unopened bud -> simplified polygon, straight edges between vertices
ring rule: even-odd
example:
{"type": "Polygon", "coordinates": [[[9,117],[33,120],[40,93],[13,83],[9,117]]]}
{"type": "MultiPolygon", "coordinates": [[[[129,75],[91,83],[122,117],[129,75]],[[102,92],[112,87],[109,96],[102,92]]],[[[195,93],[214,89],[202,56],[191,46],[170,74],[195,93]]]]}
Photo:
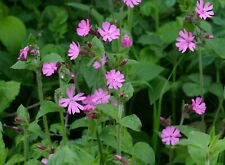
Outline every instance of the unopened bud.
{"type": "Polygon", "coordinates": [[[47,148],[47,147],[41,144],[36,144],[36,148],[43,150],[46,150],[47,148]]]}
{"type": "Polygon", "coordinates": [[[11,128],[17,132],[22,132],[22,128],[15,126],[11,126],[11,128]]]}
{"type": "Polygon", "coordinates": [[[123,47],[128,48],[132,47],[133,43],[133,42],[132,38],[127,35],[124,35],[121,40],[121,43],[123,47]]]}
{"type": "Polygon", "coordinates": [[[16,121],[14,122],[20,122],[24,121],[22,117],[18,116],[15,116],[14,120],[16,121]]]}
{"type": "Polygon", "coordinates": [[[119,66],[123,66],[127,64],[128,62],[128,58],[125,58],[119,65],[119,66]]]}
{"type": "Polygon", "coordinates": [[[213,39],[214,37],[215,36],[211,34],[207,34],[203,37],[206,39],[213,39]]]}

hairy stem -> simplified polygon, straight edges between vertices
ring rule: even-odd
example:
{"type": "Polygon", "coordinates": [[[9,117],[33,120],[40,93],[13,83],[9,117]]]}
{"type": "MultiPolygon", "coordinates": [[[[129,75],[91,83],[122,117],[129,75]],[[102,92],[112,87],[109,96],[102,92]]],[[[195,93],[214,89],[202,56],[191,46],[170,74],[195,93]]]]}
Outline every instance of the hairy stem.
{"type": "Polygon", "coordinates": [[[204,91],[204,81],[203,72],[202,57],[201,49],[200,47],[199,54],[199,68],[200,80],[200,84],[201,96],[203,99],[204,91]]]}
{"type": "Polygon", "coordinates": [[[24,126],[24,163],[25,165],[29,157],[29,147],[28,134],[27,130],[24,126]]]}
{"type": "Polygon", "coordinates": [[[105,165],[104,157],[103,152],[101,141],[99,135],[97,125],[96,127],[96,135],[98,146],[101,159],[100,161],[100,165],[105,165]]]}
{"type": "MultiPolygon", "coordinates": [[[[38,94],[40,102],[40,104],[42,104],[44,100],[43,94],[42,81],[41,73],[38,69],[36,72],[36,76],[38,89],[38,94]]],[[[47,137],[49,145],[51,146],[51,140],[48,124],[47,117],[45,114],[43,117],[43,123],[45,131],[45,133],[47,137]]]]}
{"type": "MultiPolygon", "coordinates": [[[[117,130],[117,154],[121,155],[121,132],[122,126],[119,124],[118,123],[117,130]]],[[[118,107],[118,119],[120,120],[122,117],[123,108],[123,104],[119,104],[118,107]]]]}

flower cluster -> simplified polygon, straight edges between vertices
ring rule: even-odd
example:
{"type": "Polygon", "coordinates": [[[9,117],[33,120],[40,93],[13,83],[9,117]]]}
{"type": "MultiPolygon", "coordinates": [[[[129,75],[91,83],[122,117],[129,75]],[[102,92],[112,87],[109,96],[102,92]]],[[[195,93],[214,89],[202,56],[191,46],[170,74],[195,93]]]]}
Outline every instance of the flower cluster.
{"type": "MultiPolygon", "coordinates": [[[[196,48],[196,43],[195,36],[191,33],[193,32],[188,32],[184,29],[183,29],[179,31],[179,35],[176,40],[177,40],[176,46],[181,53],[183,53],[189,49],[189,50],[194,51],[196,48]]],[[[201,19],[207,20],[205,19],[210,18],[214,15],[214,14],[213,10],[212,12],[213,6],[210,2],[206,2],[205,4],[204,0],[198,0],[197,3],[195,11],[196,11],[197,16],[201,19]]],[[[210,35],[210,38],[213,38],[212,35],[210,35]]],[[[209,38],[203,37],[207,39],[209,38]]]]}

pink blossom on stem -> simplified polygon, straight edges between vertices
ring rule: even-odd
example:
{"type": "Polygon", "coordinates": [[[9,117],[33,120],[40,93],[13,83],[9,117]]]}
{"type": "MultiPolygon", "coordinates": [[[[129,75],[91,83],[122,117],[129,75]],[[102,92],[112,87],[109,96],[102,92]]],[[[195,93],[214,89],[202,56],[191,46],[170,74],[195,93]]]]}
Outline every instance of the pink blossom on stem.
{"type": "Polygon", "coordinates": [[[87,20],[82,20],[80,21],[76,30],[78,35],[80,36],[84,36],[88,35],[91,28],[90,22],[89,19],[85,19],[87,20]]]}
{"type": "Polygon", "coordinates": [[[85,97],[83,93],[78,93],[77,95],[73,96],[75,90],[75,86],[74,85],[71,89],[67,89],[66,91],[68,98],[60,98],[59,101],[59,105],[62,107],[68,107],[67,113],[68,112],[70,114],[80,113],[80,110],[84,110],[84,106],[79,104],[79,103],[76,102],[78,101],[82,101],[86,98],[85,97]]]}
{"type": "Polygon", "coordinates": [[[113,70],[107,72],[105,76],[106,76],[107,84],[108,88],[111,89],[118,89],[122,87],[123,82],[125,82],[124,76],[121,72],[120,74],[120,71],[117,71],[113,69],[113,70]]]}
{"type": "Polygon", "coordinates": [[[123,0],[123,1],[128,7],[132,8],[142,2],[140,1],[142,0],[123,0]]]}
{"type": "Polygon", "coordinates": [[[99,28],[98,31],[98,32],[101,36],[104,41],[108,41],[110,42],[115,39],[118,39],[120,34],[120,29],[119,29],[114,25],[112,23],[112,25],[108,22],[103,22],[102,27],[103,28],[99,28]]]}
{"type": "Polygon", "coordinates": [[[131,37],[127,36],[129,35],[124,35],[121,40],[121,43],[123,47],[128,48],[132,47],[133,42],[131,37]]]}
{"type": "Polygon", "coordinates": [[[72,41],[69,48],[68,52],[68,56],[69,56],[71,60],[75,60],[78,56],[80,52],[80,46],[78,42],[76,45],[76,43],[72,41]]]}
{"type": "Polygon", "coordinates": [[[44,63],[42,67],[42,71],[43,75],[48,76],[50,76],[55,73],[56,70],[57,72],[57,63],[55,62],[51,62],[47,63],[44,63]]]}
{"type": "Polygon", "coordinates": [[[198,0],[197,3],[196,9],[195,10],[199,18],[204,19],[212,17],[214,14],[213,10],[212,12],[213,6],[210,2],[206,2],[204,5],[204,0],[198,0]]]}
{"type": "Polygon", "coordinates": [[[54,154],[49,154],[48,159],[46,158],[42,158],[41,161],[43,164],[47,164],[50,159],[51,159],[54,154]]]}
{"type": "Polygon", "coordinates": [[[205,113],[206,107],[206,105],[203,101],[202,103],[202,98],[200,97],[195,98],[197,99],[192,99],[192,107],[193,111],[199,115],[201,115],[205,113]]]}
{"type": "Polygon", "coordinates": [[[101,104],[105,104],[109,103],[109,100],[110,96],[107,91],[102,90],[104,89],[98,88],[100,89],[96,89],[96,90],[92,96],[94,98],[92,100],[95,105],[101,104]]]}
{"type": "Polygon", "coordinates": [[[187,32],[184,28],[183,30],[180,30],[179,33],[179,37],[177,37],[176,41],[177,39],[176,48],[177,46],[180,52],[181,50],[181,53],[184,53],[188,48],[192,51],[194,51],[194,50],[196,46],[196,44],[194,40],[194,37],[191,32],[187,32]]]}
{"type": "Polygon", "coordinates": [[[26,47],[25,47],[21,49],[20,48],[19,57],[16,59],[21,60],[27,60],[29,48],[27,45],[26,47]]]}
{"type": "Polygon", "coordinates": [[[107,60],[107,59],[106,55],[103,55],[100,61],[95,61],[92,66],[93,66],[93,68],[97,70],[98,69],[105,65],[105,64],[107,60]]]}
{"type": "Polygon", "coordinates": [[[177,127],[172,126],[168,126],[164,129],[163,129],[161,134],[162,142],[166,144],[167,145],[176,145],[179,141],[179,139],[181,136],[179,129],[175,128],[177,127]]]}
{"type": "Polygon", "coordinates": [[[122,160],[122,156],[117,154],[116,153],[115,158],[116,160],[121,161],[122,160]]]}
{"type": "Polygon", "coordinates": [[[95,109],[95,103],[93,101],[93,95],[88,95],[83,101],[82,99],[82,103],[86,106],[84,106],[84,110],[82,111],[88,112],[95,109]]]}

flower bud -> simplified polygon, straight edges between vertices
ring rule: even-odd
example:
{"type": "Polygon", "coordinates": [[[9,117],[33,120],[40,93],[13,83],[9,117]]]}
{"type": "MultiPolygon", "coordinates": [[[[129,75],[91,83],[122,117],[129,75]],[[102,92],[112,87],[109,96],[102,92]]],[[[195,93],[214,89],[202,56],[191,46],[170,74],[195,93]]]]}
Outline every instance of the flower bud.
{"type": "Polygon", "coordinates": [[[119,66],[123,66],[127,64],[128,62],[128,58],[125,58],[119,65],[119,66]]]}
{"type": "Polygon", "coordinates": [[[204,35],[204,38],[207,39],[213,39],[214,37],[215,36],[211,34],[208,34],[204,35]]]}
{"type": "Polygon", "coordinates": [[[47,147],[41,144],[36,144],[36,148],[43,150],[46,150],[47,148],[47,147]]]}
{"type": "Polygon", "coordinates": [[[121,42],[122,46],[126,48],[130,48],[133,44],[133,42],[131,38],[127,35],[124,35],[121,40],[121,42]]]}

